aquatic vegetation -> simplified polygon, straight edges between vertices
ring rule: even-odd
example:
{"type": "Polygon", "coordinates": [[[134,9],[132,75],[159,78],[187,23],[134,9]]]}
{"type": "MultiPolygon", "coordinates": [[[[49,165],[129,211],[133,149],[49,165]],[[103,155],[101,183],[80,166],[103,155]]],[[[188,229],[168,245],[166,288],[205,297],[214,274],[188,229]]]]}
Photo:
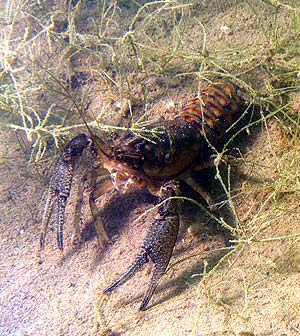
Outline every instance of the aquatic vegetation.
{"type": "MultiPolygon", "coordinates": [[[[199,86],[203,79],[221,74],[232,78],[248,91],[254,101],[267,106],[272,104],[285,94],[297,89],[295,78],[297,67],[293,62],[285,61],[285,51],[281,51],[281,45],[287,44],[284,32],[280,35],[277,18],[280,14],[280,4],[270,6],[257,2],[263,11],[253,24],[271,26],[273,30],[261,28],[264,35],[257,37],[256,50],[249,50],[247,39],[237,41],[236,47],[229,31],[220,29],[220,33],[229,38],[231,45],[227,51],[219,42],[209,46],[211,24],[204,13],[205,5],[172,1],[157,1],[140,4],[130,4],[124,18],[123,3],[103,1],[98,4],[78,2],[74,5],[55,5],[51,12],[47,4],[25,4],[18,6],[13,0],[6,3],[4,28],[1,33],[2,45],[1,57],[2,75],[2,92],[1,107],[7,119],[2,124],[15,130],[23,131],[31,143],[31,161],[39,161],[47,152],[53,141],[58,146],[62,138],[70,132],[85,127],[83,122],[78,123],[78,108],[83,112],[89,126],[106,130],[115,124],[110,107],[112,101],[119,101],[121,105],[129,100],[142,99],[143,110],[134,112],[132,123],[137,122],[145,113],[149,114],[146,107],[152,99],[153,84],[160,86],[167,80],[166,84],[172,88],[172,81],[189,88],[189,78],[198,79],[199,86]],[[267,75],[265,88],[260,85],[257,73],[262,67],[267,75]],[[93,110],[86,108],[96,99],[95,92],[101,96],[93,110]],[[23,16],[28,22],[28,28],[24,27],[20,21],[23,16]],[[92,13],[101,13],[90,20],[84,20],[92,13]],[[279,85],[281,81],[285,83],[289,82],[289,87],[279,85]],[[261,21],[270,15],[266,22],[261,21]],[[194,31],[193,37],[188,33],[194,31]]],[[[232,7],[233,18],[238,6],[236,1],[221,3],[216,7],[219,11],[232,7]]],[[[298,33],[295,19],[291,24],[295,30],[295,37],[298,33]]],[[[286,53],[296,49],[296,45],[291,44],[286,53]]]]}
{"type": "MultiPolygon", "coordinates": [[[[232,220],[221,218],[222,224],[232,233],[234,248],[210,268],[211,262],[194,276],[199,276],[199,297],[204,293],[212,311],[220,306],[231,313],[228,324],[235,318],[245,321],[251,317],[249,305],[255,300],[256,288],[268,281],[263,269],[274,270],[270,265],[278,264],[273,252],[265,262],[255,264],[244,257],[250,251],[281,242],[296,246],[298,237],[296,210],[299,181],[298,139],[299,133],[299,10],[297,1],[258,0],[254,1],[120,1],[79,1],[59,3],[20,1],[9,0],[2,5],[0,62],[1,66],[0,87],[1,127],[16,133],[18,141],[30,163],[42,165],[51,161],[54,153],[78,133],[103,133],[114,139],[130,130],[137,133],[151,120],[156,120],[161,116],[174,116],[174,110],[181,109],[198,86],[198,97],[203,89],[202,83],[211,78],[221,77],[233,82],[240,87],[248,107],[248,112],[259,115],[234,134],[215,152],[215,176],[225,197],[220,202],[219,206],[233,213],[232,220]],[[243,289],[241,297],[238,309],[236,301],[225,301],[227,282],[235,283],[238,290],[243,289]],[[242,132],[250,134],[251,142],[244,151],[239,145],[242,132]],[[288,218],[293,218],[290,232],[285,224],[288,218]],[[221,161],[227,161],[227,168],[221,168],[221,161]],[[243,268],[241,260],[248,266],[243,268]]],[[[195,316],[194,335],[201,322],[201,300],[197,300],[198,312],[195,316]]],[[[97,311],[114,300],[111,296],[97,311]]],[[[119,323],[112,319],[109,328],[119,323]]],[[[205,256],[212,256],[212,252],[201,252],[205,256]]],[[[292,252],[288,256],[294,261],[292,252]]],[[[289,264],[281,260],[280,265],[289,264]]]]}

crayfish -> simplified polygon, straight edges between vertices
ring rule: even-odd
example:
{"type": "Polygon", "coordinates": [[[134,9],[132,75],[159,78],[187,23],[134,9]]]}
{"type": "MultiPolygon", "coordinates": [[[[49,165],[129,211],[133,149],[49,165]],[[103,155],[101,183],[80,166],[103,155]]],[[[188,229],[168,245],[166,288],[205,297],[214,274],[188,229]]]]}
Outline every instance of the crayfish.
{"type": "MultiPolygon", "coordinates": [[[[154,194],[159,196],[158,211],[157,215],[149,230],[133,263],[123,275],[105,289],[104,293],[112,292],[116,288],[122,285],[146,264],[151,261],[153,265],[153,272],[149,287],[140,306],[140,310],[144,310],[148,304],[157,286],[169,263],[177,237],[179,228],[178,197],[181,193],[179,182],[184,182],[201,195],[211,207],[212,201],[208,193],[203,190],[196,182],[195,175],[209,159],[211,149],[220,144],[228,131],[241,115],[241,98],[235,85],[230,82],[222,80],[218,80],[207,84],[202,88],[200,96],[194,99],[172,120],[161,119],[146,127],[142,136],[130,131],[113,147],[97,135],[79,134],[67,144],[57,164],[51,179],[42,222],[42,230],[40,246],[44,247],[46,231],[53,207],[56,198],[58,208],[57,223],[57,238],[59,250],[63,251],[63,231],[66,203],[70,193],[74,167],[85,149],[89,149],[95,158],[96,166],[92,175],[93,187],[89,197],[89,203],[94,220],[99,243],[102,248],[109,242],[109,237],[103,226],[95,201],[108,190],[119,189],[121,184],[132,182],[141,187],[146,187],[154,194]]],[[[75,226],[77,234],[81,208],[79,204],[76,208],[75,217],[75,226]]]]}

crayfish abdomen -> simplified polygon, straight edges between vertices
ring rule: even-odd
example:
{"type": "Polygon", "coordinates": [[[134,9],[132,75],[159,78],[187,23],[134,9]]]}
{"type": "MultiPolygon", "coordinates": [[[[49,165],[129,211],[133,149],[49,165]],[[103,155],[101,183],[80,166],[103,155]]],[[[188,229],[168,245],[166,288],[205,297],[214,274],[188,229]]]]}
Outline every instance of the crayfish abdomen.
{"type": "Polygon", "coordinates": [[[241,100],[238,95],[236,87],[231,83],[223,80],[206,85],[201,91],[200,97],[195,98],[192,102],[185,107],[178,118],[180,119],[184,119],[195,125],[200,133],[207,139],[207,142],[215,146],[221,142],[225,134],[240,115],[241,107],[241,100]]]}
{"type": "MultiPolygon", "coordinates": [[[[179,226],[179,215],[177,210],[178,196],[180,195],[179,182],[184,181],[204,198],[208,204],[212,206],[212,201],[208,193],[202,190],[194,178],[195,174],[203,164],[207,163],[212,149],[220,144],[228,131],[241,115],[241,100],[234,85],[227,81],[220,80],[204,85],[199,96],[186,105],[174,120],[167,120],[163,119],[143,129],[138,133],[134,130],[129,131],[116,145],[110,146],[102,139],[94,135],[82,145],[76,139],[85,139],[86,135],[79,135],[67,145],[61,159],[59,160],[53,175],[52,181],[56,181],[55,186],[50,184],[43,220],[43,229],[41,239],[41,247],[43,247],[46,230],[52,209],[52,201],[56,195],[62,202],[57,203],[59,207],[58,226],[59,236],[58,243],[62,251],[62,228],[64,220],[64,209],[68,195],[58,186],[71,185],[74,163],[85,147],[90,148],[91,152],[97,156],[97,170],[92,174],[94,190],[90,194],[90,208],[95,221],[95,225],[101,247],[109,240],[99,215],[95,202],[105,191],[115,188],[120,190],[119,183],[131,180],[139,186],[147,186],[151,192],[155,192],[159,197],[158,214],[141,246],[141,250],[134,262],[122,276],[105,289],[104,293],[110,292],[127,281],[148,262],[153,261],[154,269],[151,282],[140,309],[145,309],[153,294],[161,277],[168,266],[177,237],[179,226]],[[65,166],[71,167],[70,174],[60,174],[65,166]],[[62,158],[69,157],[70,164],[62,158]]],[[[76,206],[75,225],[78,233],[78,226],[81,206],[76,206]]]]}

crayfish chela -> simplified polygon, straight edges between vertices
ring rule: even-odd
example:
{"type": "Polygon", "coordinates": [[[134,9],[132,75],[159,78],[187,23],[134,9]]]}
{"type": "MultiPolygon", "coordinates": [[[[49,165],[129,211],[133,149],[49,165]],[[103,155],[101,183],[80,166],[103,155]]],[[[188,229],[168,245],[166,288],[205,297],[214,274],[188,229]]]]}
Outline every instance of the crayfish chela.
{"type": "MultiPolygon", "coordinates": [[[[149,230],[133,263],[123,275],[105,289],[103,293],[109,293],[126,282],[150,260],[153,264],[153,272],[149,287],[140,306],[140,310],[144,310],[148,304],[157,286],[169,263],[177,237],[179,228],[178,197],[181,193],[179,182],[184,182],[201,195],[210,207],[212,203],[210,196],[196,182],[195,175],[208,160],[211,153],[210,149],[222,143],[227,132],[242,114],[242,100],[235,85],[228,81],[217,80],[206,84],[202,89],[200,96],[194,99],[182,109],[175,119],[171,120],[162,119],[145,128],[145,133],[141,136],[129,131],[116,145],[112,146],[98,136],[82,134],[78,135],[67,144],[56,166],[51,179],[42,222],[42,230],[40,242],[40,247],[44,247],[47,228],[55,200],[57,199],[58,212],[57,219],[57,238],[59,250],[63,251],[63,231],[66,203],[69,196],[75,165],[85,149],[89,149],[95,158],[95,165],[94,170],[90,177],[93,181],[93,188],[89,197],[89,203],[94,220],[99,243],[102,248],[109,242],[109,237],[103,226],[95,201],[108,190],[119,189],[121,185],[130,181],[141,187],[146,187],[154,194],[159,196],[158,211],[157,215],[149,230]]],[[[77,204],[75,214],[74,224],[78,236],[81,206],[77,204]]]]}

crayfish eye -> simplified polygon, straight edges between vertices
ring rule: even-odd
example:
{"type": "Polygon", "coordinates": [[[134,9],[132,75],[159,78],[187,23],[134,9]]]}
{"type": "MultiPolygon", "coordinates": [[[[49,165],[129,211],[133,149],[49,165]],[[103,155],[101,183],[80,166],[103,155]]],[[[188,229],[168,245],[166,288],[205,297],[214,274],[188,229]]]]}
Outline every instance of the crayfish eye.
{"type": "Polygon", "coordinates": [[[121,148],[117,148],[115,151],[115,155],[117,159],[119,159],[123,156],[122,153],[123,155],[123,150],[121,148]]]}
{"type": "Polygon", "coordinates": [[[147,152],[151,152],[152,150],[152,146],[150,144],[146,144],[144,148],[147,152]]]}
{"type": "Polygon", "coordinates": [[[91,143],[91,139],[85,134],[80,134],[72,139],[67,145],[65,148],[64,153],[64,160],[68,161],[82,155],[84,149],[88,147],[91,143]]]}

